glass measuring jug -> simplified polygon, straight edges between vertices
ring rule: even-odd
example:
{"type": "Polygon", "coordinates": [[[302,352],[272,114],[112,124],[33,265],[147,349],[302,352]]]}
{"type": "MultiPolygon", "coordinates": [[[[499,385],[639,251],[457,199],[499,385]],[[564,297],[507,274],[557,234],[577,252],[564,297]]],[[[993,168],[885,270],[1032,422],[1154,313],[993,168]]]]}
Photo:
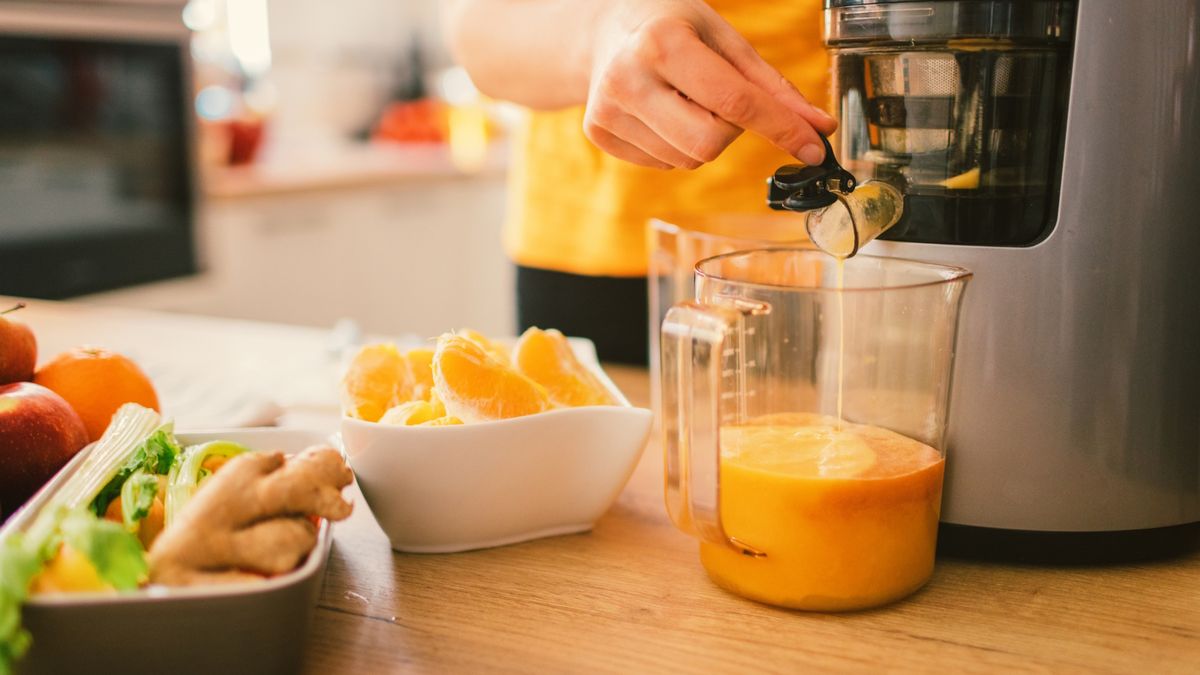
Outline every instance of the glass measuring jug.
{"type": "Polygon", "coordinates": [[[728,252],[776,246],[808,246],[800,219],[793,213],[768,213],[764,214],[717,214],[705,216],[693,216],[679,220],[651,219],[648,229],[648,285],[650,382],[652,407],[657,419],[661,411],[661,395],[659,359],[660,330],[667,311],[674,304],[694,297],[695,266],[700,260],[728,252]]]}
{"type": "Polygon", "coordinates": [[[963,269],[913,261],[860,256],[841,262],[812,249],[767,249],[718,255],[697,264],[695,300],[673,305],[662,326],[663,428],[668,511],[677,526],[701,540],[701,560],[710,577],[722,587],[755,600],[795,608],[828,611],[870,607],[904,597],[922,586],[932,574],[945,454],[944,441],[960,301],[970,273],[963,269]]]}

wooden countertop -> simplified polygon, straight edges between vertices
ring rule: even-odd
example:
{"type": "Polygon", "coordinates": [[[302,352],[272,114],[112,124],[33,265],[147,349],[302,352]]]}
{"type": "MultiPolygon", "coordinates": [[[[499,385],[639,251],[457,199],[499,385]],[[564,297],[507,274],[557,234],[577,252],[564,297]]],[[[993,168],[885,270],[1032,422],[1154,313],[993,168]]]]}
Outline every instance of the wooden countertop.
{"type": "MultiPolygon", "coordinates": [[[[1001,671],[1200,673],[1200,551],[1156,562],[1096,567],[1038,567],[939,558],[932,582],[914,596],[887,607],[842,615],[792,612],[756,604],[721,591],[708,580],[699,564],[696,543],[670,525],[663,503],[660,447],[652,441],[623,494],[591,533],[559,537],[483,551],[446,555],[394,554],[359,493],[353,517],[335,527],[335,543],[306,649],[307,672],[606,672],[1001,671]]],[[[284,408],[283,424],[336,427],[335,369],[329,332],[316,329],[36,301],[20,317],[36,330],[44,359],[69,346],[90,341],[137,357],[160,385],[165,412],[185,421],[195,400],[217,400],[193,425],[240,407],[224,399],[256,392],[236,383],[260,382],[266,396],[284,408]]],[[[648,401],[648,378],[645,370],[609,367],[611,376],[635,404],[648,401]]]]}
{"type": "MultiPolygon", "coordinates": [[[[660,447],[652,441],[619,501],[591,533],[554,538],[489,550],[449,555],[394,554],[365,507],[335,529],[335,543],[307,652],[308,672],[380,672],[404,670],[440,672],[644,672],[931,671],[970,672],[1022,670],[1110,672],[1200,672],[1200,552],[1160,562],[1098,567],[1035,567],[939,559],[932,582],[909,599],[880,609],[839,615],[791,612],[749,602],[715,588],[699,565],[696,542],[672,527],[663,504],[660,447]]],[[[648,377],[642,369],[608,368],[615,381],[636,404],[648,401],[648,377]]]]}

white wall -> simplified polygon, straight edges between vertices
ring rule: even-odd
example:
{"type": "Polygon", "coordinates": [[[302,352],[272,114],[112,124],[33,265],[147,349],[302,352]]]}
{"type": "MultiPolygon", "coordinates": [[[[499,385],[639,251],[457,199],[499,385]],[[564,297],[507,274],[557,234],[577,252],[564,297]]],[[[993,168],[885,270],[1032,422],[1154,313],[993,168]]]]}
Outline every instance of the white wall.
{"type": "Polygon", "coordinates": [[[438,0],[268,0],[272,55],[271,79],[279,99],[272,123],[273,141],[286,143],[315,142],[314,136],[326,134],[343,137],[370,125],[399,82],[411,76],[410,59],[415,39],[420,45],[425,71],[433,71],[451,65],[439,35],[438,0]]]}

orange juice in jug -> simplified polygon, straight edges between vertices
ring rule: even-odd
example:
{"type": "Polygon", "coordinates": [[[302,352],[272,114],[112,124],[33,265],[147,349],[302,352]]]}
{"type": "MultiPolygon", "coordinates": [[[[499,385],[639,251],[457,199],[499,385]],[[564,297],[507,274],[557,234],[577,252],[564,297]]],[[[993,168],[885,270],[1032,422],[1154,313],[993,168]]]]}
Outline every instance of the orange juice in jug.
{"type": "Polygon", "coordinates": [[[944,467],[942,455],[927,445],[883,428],[851,423],[807,413],[770,415],[721,430],[721,514],[726,532],[736,540],[750,542],[765,555],[755,558],[718,544],[702,543],[701,560],[712,580],[728,590],[765,603],[808,610],[837,611],[875,606],[906,596],[924,584],[932,574],[944,467]]]}

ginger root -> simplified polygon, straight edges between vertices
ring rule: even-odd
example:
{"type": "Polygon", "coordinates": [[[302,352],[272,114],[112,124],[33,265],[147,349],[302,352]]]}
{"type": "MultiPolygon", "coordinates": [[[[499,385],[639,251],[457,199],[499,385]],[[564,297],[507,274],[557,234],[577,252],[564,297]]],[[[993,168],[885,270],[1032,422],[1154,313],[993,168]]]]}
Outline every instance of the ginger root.
{"type": "Polygon", "coordinates": [[[313,515],[339,521],[350,515],[353,506],[342,498],[341,490],[352,481],[352,473],[337,450],[327,447],[312,447],[288,460],[279,452],[251,452],[235,457],[207,480],[173,524],[158,536],[148,554],[151,583],[180,586],[241,581],[285,573],[296,568],[316,545],[317,527],[308,517],[313,515]]]}

